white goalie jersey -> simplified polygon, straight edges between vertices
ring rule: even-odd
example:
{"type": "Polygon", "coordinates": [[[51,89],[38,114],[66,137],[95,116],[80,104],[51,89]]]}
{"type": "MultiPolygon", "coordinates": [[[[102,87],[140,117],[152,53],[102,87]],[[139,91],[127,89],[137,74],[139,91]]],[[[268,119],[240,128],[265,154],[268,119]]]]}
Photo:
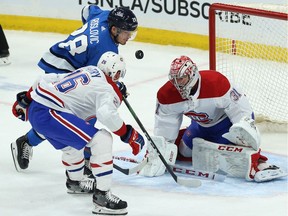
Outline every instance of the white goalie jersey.
{"type": "Polygon", "coordinates": [[[55,110],[72,113],[85,121],[95,117],[110,130],[116,134],[123,127],[124,123],[118,114],[117,110],[121,103],[121,93],[115,83],[101,71],[96,67],[91,66],[87,67],[81,68],[74,72],[69,74],[47,74],[41,77],[34,85],[31,95],[34,100],[42,104],[55,110]],[[90,108],[94,106],[94,110],[90,108]]]}
{"type": "Polygon", "coordinates": [[[157,97],[157,104],[155,118],[154,134],[158,136],[163,136],[168,140],[174,142],[176,139],[183,120],[183,117],[186,116],[197,122],[201,127],[211,127],[219,123],[223,120],[228,117],[233,124],[239,122],[241,118],[248,116],[252,117],[252,109],[244,93],[242,93],[240,89],[236,88],[229,82],[227,78],[218,72],[214,71],[205,70],[199,72],[200,74],[199,86],[196,93],[188,99],[182,99],[178,91],[173,84],[169,81],[158,90],[157,97]]]}
{"type": "MultiPolygon", "coordinates": [[[[205,136],[210,135],[203,133],[202,139],[196,138],[192,139],[193,145],[193,151],[187,147],[184,151],[189,151],[192,155],[193,167],[196,169],[215,172],[219,169],[226,172],[232,176],[243,177],[250,181],[254,180],[258,182],[267,181],[287,175],[283,170],[276,166],[273,166],[266,163],[267,158],[260,155],[260,134],[252,119],[253,111],[246,96],[242,91],[231,84],[227,78],[218,72],[206,70],[208,71],[200,71],[199,85],[195,94],[189,97],[189,99],[183,99],[173,84],[169,81],[159,89],[157,96],[157,105],[155,117],[154,135],[163,136],[166,141],[174,142],[177,137],[184,116],[189,117],[202,128],[212,128],[223,121],[229,118],[231,125],[227,133],[222,134],[220,129],[215,135],[224,137],[232,143],[230,145],[206,141],[205,136]],[[228,149],[226,152],[221,148],[228,149]],[[235,148],[235,152],[230,151],[235,148]]],[[[195,131],[189,131],[190,137],[195,136],[195,131]]]]}

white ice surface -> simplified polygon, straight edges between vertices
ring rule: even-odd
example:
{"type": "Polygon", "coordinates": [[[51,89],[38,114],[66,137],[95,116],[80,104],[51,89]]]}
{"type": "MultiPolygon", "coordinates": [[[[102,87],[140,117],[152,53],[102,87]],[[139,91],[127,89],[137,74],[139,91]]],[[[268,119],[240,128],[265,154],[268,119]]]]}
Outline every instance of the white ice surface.
{"type": "MultiPolygon", "coordinates": [[[[66,193],[64,169],[61,162],[61,152],[56,150],[46,141],[34,149],[34,155],[28,170],[22,173],[16,172],[12,160],[10,149],[10,143],[30,129],[29,123],[22,122],[14,117],[10,111],[17,92],[28,89],[35,79],[43,73],[36,65],[44,52],[53,44],[67,37],[61,34],[39,33],[12,31],[5,31],[10,48],[12,65],[0,67],[0,102],[1,110],[0,114],[1,134],[0,169],[0,216],[77,216],[92,215],[92,197],[88,195],[72,195],[66,193]]],[[[156,178],[145,178],[137,175],[126,176],[114,170],[113,185],[113,192],[128,203],[128,215],[133,216],[229,216],[253,216],[257,215],[266,216],[287,216],[288,195],[287,177],[276,181],[258,184],[239,179],[227,178],[223,183],[212,181],[204,180],[201,187],[196,189],[183,187],[176,184],[169,174],[156,178]]],[[[126,46],[120,47],[120,51],[125,57],[128,69],[124,80],[130,93],[128,100],[148,132],[152,134],[154,120],[155,96],[158,89],[166,81],[170,63],[175,57],[183,54],[191,56],[201,69],[208,69],[208,53],[204,51],[170,46],[162,46],[131,42],[126,46]],[[133,56],[137,49],[142,49],[145,55],[142,60],[138,60],[133,56]]],[[[262,150],[271,162],[282,167],[287,171],[287,134],[262,134],[262,150]]],[[[129,146],[122,142],[115,136],[114,155],[125,155],[131,157],[129,146]]],[[[131,123],[135,128],[140,129],[123,103],[119,111],[126,123],[131,123]]],[[[121,162],[121,166],[132,165],[121,162]]]]}

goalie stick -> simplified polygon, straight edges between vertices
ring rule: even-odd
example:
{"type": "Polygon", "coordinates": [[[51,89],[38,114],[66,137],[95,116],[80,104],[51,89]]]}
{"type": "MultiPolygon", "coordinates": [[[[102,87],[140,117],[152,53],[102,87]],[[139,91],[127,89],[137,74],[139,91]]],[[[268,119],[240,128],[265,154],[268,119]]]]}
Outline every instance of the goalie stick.
{"type": "Polygon", "coordinates": [[[150,143],[153,148],[154,149],[164,165],[165,165],[166,169],[170,174],[176,183],[177,183],[184,186],[191,187],[197,187],[201,186],[202,182],[200,180],[196,179],[181,178],[176,175],[173,171],[171,167],[169,166],[161,153],[148,133],[144,127],[134,111],[129,103],[125,97],[123,95],[123,100],[128,109],[138,124],[142,131],[145,135],[147,139],[150,143]]]}
{"type": "MultiPolygon", "coordinates": [[[[173,165],[175,166],[171,166],[171,167],[174,172],[183,174],[190,175],[196,178],[199,178],[212,180],[222,182],[224,181],[227,175],[226,173],[222,171],[212,172],[208,172],[202,171],[186,168],[182,166],[177,165],[179,166],[173,165]]],[[[130,158],[122,156],[113,156],[113,160],[114,159],[127,162],[140,164],[144,161],[140,162],[132,158],[130,158]]],[[[120,167],[121,170],[120,170],[116,168],[118,170],[123,173],[127,175],[128,175],[132,174],[128,172],[123,172],[121,171],[124,170],[120,167]]],[[[145,165],[147,163],[146,161],[145,165]]]]}

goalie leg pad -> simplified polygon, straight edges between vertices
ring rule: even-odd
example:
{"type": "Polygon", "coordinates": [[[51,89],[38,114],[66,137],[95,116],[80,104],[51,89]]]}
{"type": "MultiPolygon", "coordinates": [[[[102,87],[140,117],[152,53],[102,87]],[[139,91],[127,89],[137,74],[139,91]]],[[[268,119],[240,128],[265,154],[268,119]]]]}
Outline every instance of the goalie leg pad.
{"type": "MultiPolygon", "coordinates": [[[[163,163],[156,152],[149,142],[147,148],[148,153],[147,158],[148,156],[148,162],[141,170],[139,174],[145,176],[151,177],[156,176],[160,176],[164,174],[166,169],[165,165],[163,163]]],[[[165,141],[164,137],[156,136],[152,137],[151,137],[153,141],[169,165],[174,165],[176,161],[177,153],[177,147],[175,144],[171,143],[165,141]]]]}
{"type": "Polygon", "coordinates": [[[274,179],[284,177],[288,175],[285,171],[278,167],[274,165],[270,165],[265,161],[269,160],[264,156],[260,154],[261,150],[256,151],[252,149],[252,148],[234,145],[229,145],[213,143],[196,137],[193,141],[193,168],[197,170],[203,170],[212,172],[216,172],[217,170],[221,170],[225,172],[230,176],[244,178],[248,181],[252,181],[259,182],[269,181],[274,179]]]}
{"type": "Polygon", "coordinates": [[[193,152],[192,150],[193,165],[194,169],[196,169],[214,172],[221,170],[225,172],[229,175],[234,177],[238,177],[245,178],[250,181],[253,180],[254,176],[257,171],[258,160],[260,157],[260,150],[256,151],[251,148],[241,146],[221,144],[214,143],[198,138],[193,138],[193,152]]]}

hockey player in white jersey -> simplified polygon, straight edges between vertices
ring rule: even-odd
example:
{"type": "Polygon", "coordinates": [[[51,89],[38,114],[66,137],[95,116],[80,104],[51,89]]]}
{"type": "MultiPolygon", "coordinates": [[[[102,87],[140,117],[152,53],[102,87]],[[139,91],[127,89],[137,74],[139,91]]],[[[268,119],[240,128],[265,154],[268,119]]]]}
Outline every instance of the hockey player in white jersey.
{"type": "MultiPolygon", "coordinates": [[[[96,5],[93,4],[85,6],[82,10],[82,18],[83,26],[70,34],[66,39],[55,44],[47,51],[39,61],[38,66],[46,73],[55,73],[59,74],[64,73],[69,73],[81,67],[92,65],[96,66],[102,54],[108,51],[112,51],[118,54],[118,46],[126,44],[128,40],[132,40],[136,36],[138,24],[136,16],[131,10],[126,7],[118,7],[110,11],[108,10],[103,10],[96,5]]],[[[20,137],[14,142],[12,142],[11,147],[15,166],[17,171],[21,171],[27,169],[32,155],[32,146],[38,146],[44,139],[32,129],[28,133],[20,137]]],[[[26,96],[24,91],[18,94],[18,99],[14,105],[21,104],[21,101],[26,100],[29,104],[29,100],[26,96]]],[[[26,104],[23,104],[25,109],[26,104]]]]}
{"type": "MultiPolygon", "coordinates": [[[[169,81],[160,88],[157,94],[154,134],[165,138],[165,142],[157,142],[168,163],[172,164],[175,163],[176,155],[178,160],[192,160],[194,169],[210,171],[214,172],[220,169],[235,177],[243,177],[250,181],[254,180],[258,182],[271,180],[277,178],[287,175],[283,170],[276,166],[267,163],[267,158],[260,153],[260,135],[257,128],[254,123],[253,111],[246,96],[241,89],[235,86],[223,75],[217,71],[207,70],[199,71],[195,63],[188,56],[182,56],[175,59],[171,65],[169,75],[169,81]],[[184,116],[191,118],[191,123],[187,128],[180,130],[184,116]],[[178,146],[178,156],[177,149],[174,143],[178,146]]],[[[149,163],[141,170],[140,174],[147,176],[157,176],[162,175],[165,171],[165,167],[151,146],[148,145],[149,156],[149,163]]]]}
{"type": "Polygon", "coordinates": [[[83,67],[69,74],[48,74],[43,76],[34,84],[30,95],[33,100],[30,104],[27,109],[22,111],[31,124],[35,131],[45,137],[54,147],[54,148],[63,152],[62,161],[66,169],[66,173],[70,181],[67,181],[67,186],[70,192],[93,192],[94,214],[109,215],[123,215],[127,214],[127,203],[111,193],[112,175],[113,171],[112,148],[113,141],[111,133],[104,129],[95,128],[94,125],[89,124],[88,120],[95,117],[112,132],[120,137],[123,142],[127,143],[131,146],[133,154],[136,155],[141,151],[145,143],[143,138],[131,125],[127,125],[118,114],[117,109],[120,105],[122,101],[122,94],[115,82],[125,75],[125,64],[123,58],[117,54],[112,52],[108,52],[103,54],[98,63],[98,67],[92,66],[83,67]],[[97,184],[94,183],[93,179],[85,178],[83,174],[84,160],[84,148],[89,147],[91,152],[90,163],[93,175],[96,178],[97,184]]]}

